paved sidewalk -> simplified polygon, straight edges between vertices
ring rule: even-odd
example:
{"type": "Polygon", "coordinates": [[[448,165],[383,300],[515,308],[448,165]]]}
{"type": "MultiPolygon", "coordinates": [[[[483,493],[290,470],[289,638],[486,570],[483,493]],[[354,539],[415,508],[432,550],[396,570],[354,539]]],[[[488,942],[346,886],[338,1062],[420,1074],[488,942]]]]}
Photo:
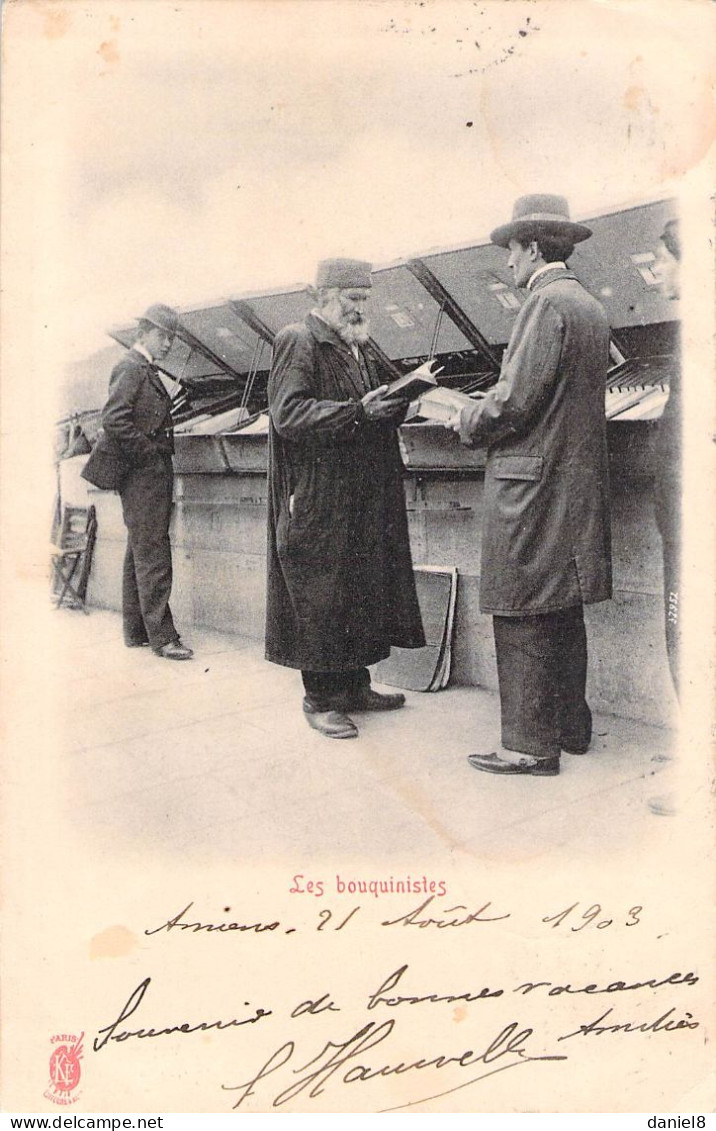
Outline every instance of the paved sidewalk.
{"type": "Polygon", "coordinates": [[[79,836],[86,832],[96,846],[124,850],[139,844],[157,854],[181,854],[192,862],[286,855],[297,861],[326,857],[414,855],[417,860],[445,851],[504,860],[569,848],[574,855],[614,852],[619,856],[650,835],[668,836],[669,820],[651,815],[645,800],[665,787],[653,777],[664,770],[672,733],[621,718],[596,716],[593,749],[586,757],[562,756],[562,773],[556,778],[499,778],[473,771],[466,762],[468,752],[493,749],[500,707],[496,694],[476,688],[452,688],[433,694],[410,693],[401,712],[355,716],[361,732],[358,740],[331,741],[310,730],[301,714],[300,674],[265,663],[258,642],[194,628],[184,634],[197,653],[193,662],[162,661],[146,649],[125,649],[119,615],[95,609],[89,616],[65,609],[51,613],[60,673],[57,698],[61,803],[79,836]]]}

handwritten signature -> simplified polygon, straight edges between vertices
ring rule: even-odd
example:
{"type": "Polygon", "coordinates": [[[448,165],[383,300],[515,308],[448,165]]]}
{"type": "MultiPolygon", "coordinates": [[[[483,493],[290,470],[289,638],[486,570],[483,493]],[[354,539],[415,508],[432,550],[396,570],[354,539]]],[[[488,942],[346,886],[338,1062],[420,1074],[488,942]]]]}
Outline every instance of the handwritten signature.
{"type": "MultiPolygon", "coordinates": [[[[323,1094],[332,1077],[344,1084],[358,1083],[430,1069],[454,1068],[465,1069],[478,1065],[489,1066],[488,1070],[444,1090],[398,1106],[413,1107],[472,1085],[494,1074],[532,1062],[562,1061],[568,1059],[565,1055],[529,1055],[526,1046],[533,1034],[533,1028],[520,1029],[519,1022],[510,1022],[480,1051],[469,1049],[455,1054],[429,1053],[414,1060],[380,1063],[381,1058],[375,1063],[364,1055],[388,1039],[398,1023],[391,1019],[381,1023],[369,1022],[344,1041],[327,1041],[318,1054],[299,1066],[288,1070],[298,1079],[274,1095],[270,1105],[275,1108],[280,1107],[304,1093],[312,1100],[323,1094]],[[490,1067],[504,1058],[510,1058],[495,1067],[490,1067]]],[[[222,1090],[240,1093],[232,1109],[239,1109],[246,1099],[255,1094],[255,1086],[284,1067],[296,1058],[296,1043],[289,1039],[278,1048],[250,1079],[240,1084],[222,1086],[222,1090]]]]}

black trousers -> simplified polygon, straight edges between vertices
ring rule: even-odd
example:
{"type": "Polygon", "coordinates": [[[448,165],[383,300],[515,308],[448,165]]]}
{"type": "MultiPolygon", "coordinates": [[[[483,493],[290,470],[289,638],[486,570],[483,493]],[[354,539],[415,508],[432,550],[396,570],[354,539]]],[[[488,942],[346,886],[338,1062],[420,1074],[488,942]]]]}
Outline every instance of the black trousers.
{"type": "Polygon", "coordinates": [[[120,490],[124,521],[128,532],[123,572],[123,628],[125,643],[148,642],[154,649],[178,639],[169,604],[172,582],[172,564],[169,528],[171,514],[173,474],[171,455],[159,455],[150,466],[132,469],[120,490]]]}
{"type": "Polygon", "coordinates": [[[501,708],[502,744],[505,748],[543,758],[557,757],[562,750],[578,753],[585,753],[591,739],[591,713],[585,699],[587,664],[587,644],[582,605],[556,612],[522,617],[493,616],[501,708]]]}
{"type": "Polygon", "coordinates": [[[360,692],[361,688],[370,686],[370,672],[365,668],[341,672],[325,672],[301,671],[306,697],[316,711],[327,711],[340,708],[342,702],[360,692]]]}

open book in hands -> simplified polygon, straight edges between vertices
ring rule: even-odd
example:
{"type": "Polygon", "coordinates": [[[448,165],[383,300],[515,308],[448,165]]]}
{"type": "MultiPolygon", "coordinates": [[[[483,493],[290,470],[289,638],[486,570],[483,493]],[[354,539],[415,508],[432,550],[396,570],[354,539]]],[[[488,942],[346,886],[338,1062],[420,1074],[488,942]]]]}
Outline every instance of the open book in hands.
{"type": "Polygon", "coordinates": [[[389,383],[383,396],[386,398],[399,397],[409,401],[413,400],[424,392],[438,387],[437,375],[442,372],[442,367],[435,370],[431,367],[435,365],[434,359],[430,359],[415,370],[400,377],[389,383]]]}

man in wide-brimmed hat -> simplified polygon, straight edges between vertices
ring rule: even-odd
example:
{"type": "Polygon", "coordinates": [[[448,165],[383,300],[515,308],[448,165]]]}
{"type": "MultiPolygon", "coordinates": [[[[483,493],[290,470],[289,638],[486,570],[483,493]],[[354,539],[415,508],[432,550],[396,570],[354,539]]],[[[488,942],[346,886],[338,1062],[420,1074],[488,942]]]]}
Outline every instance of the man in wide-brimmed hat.
{"type": "Polygon", "coordinates": [[[172,561],[169,534],[173,486],[171,401],[155,365],[167,355],[179,325],[177,312],[164,304],[152,304],[138,320],[136,340],[111,373],[108,399],[102,413],[102,431],[82,473],[87,480],[102,488],[118,490],[128,534],[123,573],[122,601],[124,642],[128,648],[149,645],[159,657],[174,660],[190,660],[193,651],[180,642],[169,605],[172,582],[172,561]]]}
{"type": "Polygon", "coordinates": [[[479,401],[448,423],[468,445],[487,445],[480,599],[481,610],[493,615],[501,710],[501,746],[468,757],[475,770],[507,775],[555,776],[560,770],[560,753],[585,754],[591,741],[591,714],[585,698],[587,649],[582,605],[611,597],[610,512],[604,397],[610,334],[604,310],[565,265],[577,244],[592,235],[589,228],[571,221],[564,197],[543,194],[522,197],[515,203],[512,221],[492,231],[492,241],[510,251],[508,262],[516,287],[527,290],[527,298],[518,315],[503,360],[499,382],[479,401]]]}
{"type": "Polygon", "coordinates": [[[397,709],[405,704],[403,694],[381,695],[371,687],[368,666],[388,656],[391,646],[418,647],[425,645],[413,574],[397,430],[406,413],[407,401],[387,397],[377,359],[370,351],[368,320],[365,313],[371,286],[371,264],[346,258],[325,260],[318,265],[315,289],[316,306],[303,322],[285,327],[276,337],[268,391],[270,417],[266,655],[270,661],[301,670],[304,688],[303,711],[309,725],[329,739],[355,738],[359,731],[350,715],[355,712],[397,709]]]}

